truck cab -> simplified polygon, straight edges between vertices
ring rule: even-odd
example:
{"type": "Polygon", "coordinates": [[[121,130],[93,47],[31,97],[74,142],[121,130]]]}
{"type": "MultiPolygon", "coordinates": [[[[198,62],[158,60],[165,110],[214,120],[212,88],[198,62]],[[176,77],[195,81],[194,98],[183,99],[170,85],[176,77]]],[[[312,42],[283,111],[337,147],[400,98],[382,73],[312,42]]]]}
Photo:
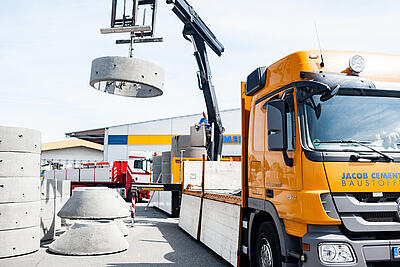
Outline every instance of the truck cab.
{"type": "Polygon", "coordinates": [[[343,51],[323,51],[323,55],[316,51],[301,51],[292,54],[267,67],[258,68],[248,76],[247,81],[242,83],[242,189],[244,230],[241,243],[251,262],[259,266],[400,266],[400,80],[400,56],[384,54],[343,51]]]}
{"type": "MultiPolygon", "coordinates": [[[[152,170],[151,166],[152,162],[152,153],[143,151],[132,151],[129,153],[128,166],[127,170],[131,178],[133,183],[151,183],[152,174],[152,170]]],[[[138,192],[137,200],[140,202],[144,199],[150,199],[150,191],[141,191],[138,192]]],[[[129,185],[128,194],[128,198],[132,197],[131,196],[130,187],[129,185]]]]}

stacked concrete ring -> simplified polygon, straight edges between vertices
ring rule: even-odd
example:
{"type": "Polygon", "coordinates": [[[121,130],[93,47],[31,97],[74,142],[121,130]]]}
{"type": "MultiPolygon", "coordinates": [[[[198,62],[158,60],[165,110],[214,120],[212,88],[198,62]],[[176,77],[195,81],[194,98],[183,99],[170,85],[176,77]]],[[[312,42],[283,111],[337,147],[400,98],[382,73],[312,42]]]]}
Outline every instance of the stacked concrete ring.
{"type": "Polygon", "coordinates": [[[0,126],[0,241],[0,258],[3,258],[27,254],[37,251],[40,246],[39,227],[40,215],[40,163],[41,141],[41,133],[35,130],[23,128],[0,126]]]}

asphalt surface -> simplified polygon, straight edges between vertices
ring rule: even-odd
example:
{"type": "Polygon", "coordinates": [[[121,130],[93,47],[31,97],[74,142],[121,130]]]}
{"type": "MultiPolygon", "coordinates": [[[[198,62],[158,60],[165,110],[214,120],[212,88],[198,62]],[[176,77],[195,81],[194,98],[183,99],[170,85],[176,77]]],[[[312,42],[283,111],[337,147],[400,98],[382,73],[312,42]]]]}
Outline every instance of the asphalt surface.
{"type": "MultiPolygon", "coordinates": [[[[65,256],[52,254],[47,251],[48,243],[43,244],[38,252],[22,256],[5,259],[0,259],[0,267],[10,267],[19,266],[28,267],[32,266],[47,267],[66,266],[70,267],[81,266],[133,267],[142,266],[146,267],[169,266],[232,266],[205,246],[195,240],[178,227],[178,218],[170,218],[164,213],[155,208],[150,208],[145,210],[146,203],[137,203],[135,226],[129,229],[129,234],[127,238],[130,246],[128,250],[120,253],[98,256],[65,256]]],[[[56,235],[60,235],[66,230],[61,230],[56,235]]],[[[129,225],[129,219],[125,222],[129,225]]]]}

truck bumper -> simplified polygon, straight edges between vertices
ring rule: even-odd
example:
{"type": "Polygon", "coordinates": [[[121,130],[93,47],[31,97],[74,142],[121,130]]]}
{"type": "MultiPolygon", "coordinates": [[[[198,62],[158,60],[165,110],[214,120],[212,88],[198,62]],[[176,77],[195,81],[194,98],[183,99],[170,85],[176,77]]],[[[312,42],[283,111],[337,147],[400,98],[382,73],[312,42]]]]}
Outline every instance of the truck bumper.
{"type": "Polygon", "coordinates": [[[308,233],[303,237],[302,242],[305,243],[310,244],[310,251],[302,252],[306,255],[307,259],[303,264],[303,266],[334,266],[338,267],[351,266],[374,266],[374,263],[385,263],[389,266],[400,266],[400,261],[393,259],[393,246],[400,246],[400,239],[392,240],[350,240],[343,234],[341,232],[337,226],[318,226],[310,225],[308,229],[308,233]],[[320,261],[318,251],[318,245],[321,243],[346,243],[352,247],[356,258],[356,262],[347,264],[325,264],[320,261]]]}

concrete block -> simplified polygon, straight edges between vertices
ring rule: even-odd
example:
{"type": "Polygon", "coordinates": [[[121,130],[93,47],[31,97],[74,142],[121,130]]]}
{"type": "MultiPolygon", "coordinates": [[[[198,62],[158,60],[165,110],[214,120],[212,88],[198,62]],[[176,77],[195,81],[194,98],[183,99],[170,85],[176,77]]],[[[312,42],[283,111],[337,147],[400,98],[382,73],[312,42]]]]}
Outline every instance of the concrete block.
{"type": "Polygon", "coordinates": [[[201,127],[191,126],[190,129],[190,146],[195,147],[206,147],[206,130],[204,125],[199,126],[201,127]]]}
{"type": "Polygon", "coordinates": [[[58,180],[52,179],[42,179],[41,182],[41,199],[43,200],[50,199],[54,199],[56,196],[57,195],[56,190],[56,181],[58,180]]]}
{"type": "MultiPolygon", "coordinates": [[[[62,196],[57,196],[55,200],[55,214],[57,214],[59,212],[63,205],[62,200],[62,196]]],[[[57,230],[61,229],[61,219],[60,217],[55,215],[55,230],[57,230]]]]}
{"type": "Polygon", "coordinates": [[[85,169],[81,169],[80,172],[80,181],[83,182],[94,182],[95,180],[95,168],[89,168],[85,169]]]}
{"type": "Polygon", "coordinates": [[[6,178],[0,178],[0,204],[3,203],[29,202],[36,201],[40,200],[40,177],[8,177],[6,178]]]}
{"type": "Polygon", "coordinates": [[[122,218],[130,216],[126,203],[121,201],[121,197],[117,194],[115,190],[99,187],[94,187],[90,188],[77,188],[73,190],[71,198],[69,199],[61,209],[58,214],[61,218],[76,219],[111,219],[122,218]]]}
{"type": "Polygon", "coordinates": [[[63,169],[65,170],[51,170],[49,171],[54,173],[54,177],[49,177],[57,180],[63,180],[67,178],[67,170],[63,169]]]}
{"type": "Polygon", "coordinates": [[[162,156],[155,156],[154,158],[153,156],[152,173],[152,182],[155,183],[156,183],[162,170],[162,156]]]}
{"type": "Polygon", "coordinates": [[[21,255],[37,251],[40,247],[39,232],[39,226],[36,226],[28,228],[14,230],[4,231],[0,231],[0,258],[2,258],[14,256],[21,255]]]}
{"type": "MultiPolygon", "coordinates": [[[[70,197],[69,193],[68,195],[62,195],[61,198],[61,202],[62,200],[60,211],[61,209],[69,199],[70,197]]],[[[67,219],[61,218],[61,224],[62,225],[66,225],[67,221],[67,219]]],[[[56,214],[56,217],[59,217],[60,218],[57,214],[58,214],[59,210],[58,210],[56,214]]]]}
{"type": "Polygon", "coordinates": [[[171,207],[172,201],[172,192],[168,191],[159,191],[158,198],[158,205],[156,205],[157,208],[165,212],[170,215],[172,215],[172,205],[171,207]]]}
{"type": "Polygon", "coordinates": [[[217,161],[205,161],[205,190],[219,190],[223,189],[228,190],[241,190],[241,162],[217,161]]]}
{"type": "Polygon", "coordinates": [[[0,152],[0,180],[2,176],[3,177],[40,177],[40,154],[27,153],[9,152],[0,152]]]}
{"type": "Polygon", "coordinates": [[[171,157],[171,152],[169,151],[165,151],[167,152],[162,152],[162,162],[171,162],[172,158],[171,157]]]}
{"type": "Polygon", "coordinates": [[[200,236],[200,241],[206,245],[212,250],[234,266],[237,266],[237,253],[239,236],[240,206],[232,204],[206,199],[204,199],[202,213],[201,231],[200,236]]]}
{"type": "Polygon", "coordinates": [[[62,193],[62,180],[55,179],[56,189],[56,197],[61,197],[62,193]]]}
{"type": "Polygon", "coordinates": [[[40,222],[40,241],[49,241],[54,239],[55,235],[55,218],[52,218],[48,219],[41,219],[40,222]]]}
{"type": "Polygon", "coordinates": [[[128,236],[129,231],[123,219],[116,219],[114,220],[122,234],[123,234],[124,237],[128,236]]]}
{"type": "Polygon", "coordinates": [[[179,227],[181,228],[193,237],[197,239],[198,226],[200,210],[200,205],[201,201],[199,197],[192,196],[190,195],[182,194],[182,200],[179,219],[179,227]]]}
{"type": "Polygon", "coordinates": [[[0,152],[21,152],[41,154],[41,135],[40,131],[25,128],[0,126],[0,152]]]}
{"type": "Polygon", "coordinates": [[[18,229],[31,227],[39,225],[40,213],[40,201],[34,201],[36,202],[12,203],[0,204],[0,231],[18,229]]]}
{"type": "Polygon", "coordinates": [[[173,136],[172,147],[173,148],[181,148],[190,147],[191,145],[191,136],[189,135],[179,135],[174,137],[173,136]]]}
{"type": "Polygon", "coordinates": [[[62,195],[66,195],[70,196],[71,192],[71,181],[65,180],[63,180],[62,183],[62,191],[61,189],[62,195]]]}
{"type": "Polygon", "coordinates": [[[200,190],[201,189],[202,177],[202,166],[203,162],[201,161],[185,161],[184,164],[184,168],[183,172],[184,178],[184,188],[189,189],[196,189],[200,190]]]}
{"type": "Polygon", "coordinates": [[[186,158],[199,158],[201,159],[205,154],[207,157],[207,152],[206,148],[202,147],[189,147],[191,148],[186,148],[184,152],[183,153],[183,157],[186,158]]]}
{"type": "Polygon", "coordinates": [[[52,199],[44,199],[40,201],[40,218],[45,219],[49,219],[54,218],[55,214],[55,200],[54,198],[52,199]]]}
{"type": "Polygon", "coordinates": [[[96,89],[105,92],[122,96],[144,98],[159,96],[163,94],[164,82],[164,72],[162,68],[152,63],[134,58],[122,57],[115,57],[103,57],[93,60],[92,64],[90,80],[90,85],[96,89]]]}
{"type": "Polygon", "coordinates": [[[152,176],[152,182],[155,183],[161,183],[161,177],[160,179],[161,171],[161,170],[156,171],[158,172],[153,171],[152,176]]]}
{"type": "Polygon", "coordinates": [[[161,166],[162,160],[162,156],[155,156],[153,157],[153,161],[152,163],[153,167],[156,166],[161,166]]]}
{"type": "Polygon", "coordinates": [[[163,162],[162,165],[162,171],[160,172],[165,173],[171,173],[171,167],[172,169],[171,162],[163,162]]]}
{"type": "Polygon", "coordinates": [[[170,173],[162,173],[162,182],[163,184],[167,184],[172,183],[172,174],[170,173]]]}
{"type": "Polygon", "coordinates": [[[83,221],[75,222],[71,229],[66,232],[57,239],[49,246],[49,250],[54,253],[65,255],[98,255],[114,253],[124,251],[128,248],[129,244],[128,243],[114,221],[107,221],[102,220],[98,221],[83,221]]]}

